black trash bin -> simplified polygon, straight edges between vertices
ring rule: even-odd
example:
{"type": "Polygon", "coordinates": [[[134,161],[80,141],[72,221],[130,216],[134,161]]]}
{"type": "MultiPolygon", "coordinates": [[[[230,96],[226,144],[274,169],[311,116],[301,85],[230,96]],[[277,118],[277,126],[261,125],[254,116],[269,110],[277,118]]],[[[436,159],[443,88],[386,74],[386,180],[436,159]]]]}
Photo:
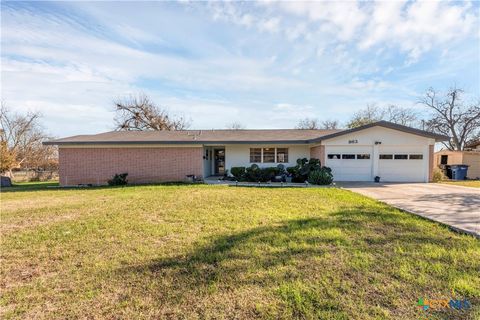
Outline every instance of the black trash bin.
{"type": "Polygon", "coordinates": [[[444,168],[445,175],[446,175],[448,179],[452,179],[452,172],[451,165],[445,165],[445,170],[444,168]]]}
{"type": "Polygon", "coordinates": [[[467,176],[468,166],[469,165],[451,165],[451,175],[452,173],[451,179],[454,180],[465,180],[467,176]]]}

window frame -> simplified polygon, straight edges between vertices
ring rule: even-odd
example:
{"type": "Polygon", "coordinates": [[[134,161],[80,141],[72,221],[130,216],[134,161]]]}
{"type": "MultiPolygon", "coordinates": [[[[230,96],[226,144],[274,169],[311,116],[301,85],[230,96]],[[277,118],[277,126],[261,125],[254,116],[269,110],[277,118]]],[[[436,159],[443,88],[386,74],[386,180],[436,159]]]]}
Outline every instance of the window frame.
{"type": "MultiPolygon", "coordinates": [[[[252,148],[248,149],[250,150],[250,163],[262,163],[263,155],[262,148],[252,148]],[[259,150],[260,152],[259,157],[259,161],[252,161],[252,150],[259,150]]],[[[254,157],[256,157],[259,155],[254,154],[254,157]]]]}
{"type": "Polygon", "coordinates": [[[408,159],[411,160],[423,160],[423,154],[409,154],[408,159]],[[411,157],[414,156],[414,158],[411,157]]]}
{"type": "MultiPolygon", "coordinates": [[[[262,150],[262,163],[275,163],[276,153],[276,148],[267,147],[263,147],[262,150]],[[273,149],[273,153],[271,154],[272,160],[273,161],[265,161],[265,150],[270,151],[272,149],[273,149]]],[[[270,158],[270,155],[269,156],[270,158]]]]}
{"type": "Polygon", "coordinates": [[[275,148],[275,157],[276,163],[281,163],[281,164],[290,162],[289,161],[288,159],[289,157],[289,148],[275,148]],[[279,155],[282,154],[283,154],[284,158],[283,161],[279,161],[279,155]],[[285,150],[284,152],[280,151],[280,153],[279,154],[279,149],[281,150],[285,150]]]}
{"type": "Polygon", "coordinates": [[[339,154],[327,154],[327,159],[334,160],[341,160],[342,157],[341,156],[343,155],[339,154]],[[335,156],[338,156],[338,158],[335,158],[335,156]]]}
{"type": "Polygon", "coordinates": [[[394,160],[408,160],[409,158],[408,154],[394,154],[394,160]],[[401,157],[403,158],[400,158],[401,157]]]}
{"type": "MultiPolygon", "coordinates": [[[[255,164],[253,163],[284,164],[289,163],[289,148],[287,147],[283,147],[279,148],[275,147],[250,147],[249,150],[250,154],[249,155],[249,163],[255,164]],[[273,161],[266,162],[265,160],[264,151],[266,149],[273,149],[273,161]],[[260,150],[260,155],[259,161],[252,161],[252,154],[252,150],[260,150]],[[279,162],[278,159],[278,149],[284,150],[284,152],[280,152],[285,154],[285,161],[283,162],[279,162]]],[[[258,154],[255,156],[258,157],[258,154]]]]}
{"type": "Polygon", "coordinates": [[[355,160],[356,158],[356,154],[351,154],[347,153],[349,154],[342,154],[341,157],[342,160],[355,160]],[[353,158],[346,158],[349,156],[353,156],[353,158]]]}
{"type": "Polygon", "coordinates": [[[392,154],[379,154],[379,160],[392,160],[394,159],[394,155],[392,154]],[[383,159],[382,157],[383,155],[383,159]]]}
{"type": "Polygon", "coordinates": [[[370,160],[371,158],[371,154],[356,154],[356,159],[359,160],[370,160]]]}

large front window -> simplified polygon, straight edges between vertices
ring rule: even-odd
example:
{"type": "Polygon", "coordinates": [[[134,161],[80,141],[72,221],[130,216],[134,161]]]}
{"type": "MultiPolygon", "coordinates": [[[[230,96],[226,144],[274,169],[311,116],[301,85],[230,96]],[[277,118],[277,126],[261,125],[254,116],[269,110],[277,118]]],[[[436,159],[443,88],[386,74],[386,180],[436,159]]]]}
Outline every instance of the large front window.
{"type": "Polygon", "coordinates": [[[262,153],[262,149],[260,148],[250,148],[250,162],[253,163],[258,163],[262,162],[262,156],[261,158],[262,153]]]}
{"type": "Polygon", "coordinates": [[[288,163],[288,148],[277,148],[277,152],[276,150],[277,156],[277,163],[288,163]]]}
{"type": "Polygon", "coordinates": [[[275,161],[275,148],[263,148],[263,163],[274,163],[275,161]]]}
{"type": "Polygon", "coordinates": [[[250,163],[288,163],[288,148],[250,148],[250,163]]]}

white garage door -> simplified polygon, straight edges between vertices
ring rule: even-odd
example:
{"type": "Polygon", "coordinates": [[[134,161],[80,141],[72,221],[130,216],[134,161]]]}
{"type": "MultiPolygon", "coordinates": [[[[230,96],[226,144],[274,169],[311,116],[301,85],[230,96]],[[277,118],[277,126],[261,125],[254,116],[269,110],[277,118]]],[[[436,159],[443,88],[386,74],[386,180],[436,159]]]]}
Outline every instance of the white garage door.
{"type": "Polygon", "coordinates": [[[326,146],[325,150],[326,156],[326,166],[331,168],[335,181],[372,181],[373,146],[326,146]]]}
{"type": "Polygon", "coordinates": [[[408,147],[403,147],[379,146],[378,174],[381,178],[381,181],[390,182],[422,182],[426,181],[426,172],[428,169],[428,154],[425,153],[423,147],[416,147],[412,146],[408,147]]]}

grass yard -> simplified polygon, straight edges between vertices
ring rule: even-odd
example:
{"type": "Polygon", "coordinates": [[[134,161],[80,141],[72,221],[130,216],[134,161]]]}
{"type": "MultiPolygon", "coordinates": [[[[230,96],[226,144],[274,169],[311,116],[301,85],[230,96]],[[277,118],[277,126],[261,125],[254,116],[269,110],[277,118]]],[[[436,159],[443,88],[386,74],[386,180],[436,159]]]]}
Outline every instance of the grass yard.
{"type": "Polygon", "coordinates": [[[316,188],[280,189],[193,185],[177,186],[145,186],[118,188],[66,189],[30,189],[16,186],[14,193],[4,190],[1,195],[1,226],[2,232],[0,317],[4,319],[17,318],[51,319],[58,318],[107,318],[206,319],[210,318],[327,319],[480,319],[480,241],[470,236],[458,234],[441,225],[407,214],[370,199],[344,190],[316,188]],[[431,299],[467,298],[473,307],[467,311],[424,311],[415,305],[420,297],[431,299]]]}
{"type": "Polygon", "coordinates": [[[480,188],[480,180],[463,180],[457,181],[451,180],[453,181],[442,181],[441,183],[463,186],[469,187],[480,188]]]}

